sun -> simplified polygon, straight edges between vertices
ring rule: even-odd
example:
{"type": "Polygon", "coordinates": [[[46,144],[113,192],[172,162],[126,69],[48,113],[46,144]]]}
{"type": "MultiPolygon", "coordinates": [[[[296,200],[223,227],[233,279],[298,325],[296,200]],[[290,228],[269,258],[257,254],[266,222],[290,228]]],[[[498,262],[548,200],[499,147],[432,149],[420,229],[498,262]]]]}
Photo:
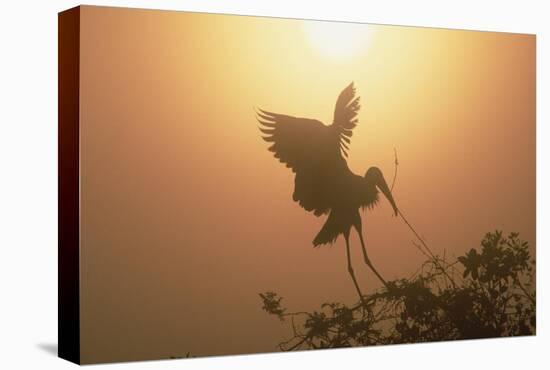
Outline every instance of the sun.
{"type": "Polygon", "coordinates": [[[324,21],[306,21],[304,24],[304,30],[309,41],[313,48],[325,56],[336,59],[340,59],[353,57],[365,51],[368,46],[370,39],[370,31],[368,25],[353,23],[347,23],[324,21]]]}

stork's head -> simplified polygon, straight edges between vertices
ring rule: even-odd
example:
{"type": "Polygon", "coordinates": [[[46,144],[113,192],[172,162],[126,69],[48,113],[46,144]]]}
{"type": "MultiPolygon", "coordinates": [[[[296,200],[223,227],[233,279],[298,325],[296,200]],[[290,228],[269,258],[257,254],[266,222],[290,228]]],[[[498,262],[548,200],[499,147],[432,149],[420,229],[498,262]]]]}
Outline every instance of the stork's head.
{"type": "Polygon", "coordinates": [[[394,200],[391,192],[383,175],[381,171],[378,167],[372,167],[368,169],[365,175],[365,179],[368,184],[375,187],[383,193],[393,207],[394,212],[397,217],[398,213],[398,209],[394,200]]]}

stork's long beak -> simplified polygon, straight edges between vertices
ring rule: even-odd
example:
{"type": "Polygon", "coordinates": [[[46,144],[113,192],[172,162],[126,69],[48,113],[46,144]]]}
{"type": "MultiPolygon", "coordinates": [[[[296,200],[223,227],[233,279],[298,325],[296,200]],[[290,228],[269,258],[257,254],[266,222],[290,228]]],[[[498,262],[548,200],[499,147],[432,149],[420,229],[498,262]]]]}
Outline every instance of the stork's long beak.
{"type": "Polygon", "coordinates": [[[377,185],[380,190],[385,196],[391,204],[394,211],[396,217],[398,214],[398,209],[395,202],[391,192],[384,178],[382,177],[380,182],[377,185]]]}
{"type": "Polygon", "coordinates": [[[396,217],[398,214],[398,209],[395,202],[391,192],[384,177],[382,173],[377,167],[374,167],[368,170],[373,172],[375,180],[375,184],[388,200],[392,206],[396,217]]]}

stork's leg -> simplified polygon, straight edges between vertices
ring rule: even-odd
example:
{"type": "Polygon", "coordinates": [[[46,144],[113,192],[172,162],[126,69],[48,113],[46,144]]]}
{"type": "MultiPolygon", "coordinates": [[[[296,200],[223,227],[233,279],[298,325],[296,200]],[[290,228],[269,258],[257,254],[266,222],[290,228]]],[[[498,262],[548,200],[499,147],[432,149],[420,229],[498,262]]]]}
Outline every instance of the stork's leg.
{"type": "Polygon", "coordinates": [[[355,227],[359,235],[363,254],[364,260],[366,264],[374,273],[380,280],[384,285],[387,289],[388,285],[387,282],[382,277],[375,268],[368,257],[363,237],[362,232],[362,227],[360,222],[355,224],[355,227]]]}
{"type": "Polygon", "coordinates": [[[360,289],[355,276],[351,261],[350,247],[349,242],[349,229],[348,231],[344,233],[345,242],[346,242],[347,261],[348,267],[348,271],[352,279],[358,294],[360,298],[361,302],[363,302],[363,295],[360,289]]]}

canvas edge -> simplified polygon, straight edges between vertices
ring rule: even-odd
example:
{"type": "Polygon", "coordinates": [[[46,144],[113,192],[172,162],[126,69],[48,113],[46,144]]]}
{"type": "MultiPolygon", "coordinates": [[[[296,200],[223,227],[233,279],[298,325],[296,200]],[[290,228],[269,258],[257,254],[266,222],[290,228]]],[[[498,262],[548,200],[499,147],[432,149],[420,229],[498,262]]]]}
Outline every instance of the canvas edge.
{"type": "Polygon", "coordinates": [[[80,365],[80,266],[80,195],[79,134],[80,40],[80,7],[75,7],[62,12],[58,13],[58,357],[80,365]]]}

